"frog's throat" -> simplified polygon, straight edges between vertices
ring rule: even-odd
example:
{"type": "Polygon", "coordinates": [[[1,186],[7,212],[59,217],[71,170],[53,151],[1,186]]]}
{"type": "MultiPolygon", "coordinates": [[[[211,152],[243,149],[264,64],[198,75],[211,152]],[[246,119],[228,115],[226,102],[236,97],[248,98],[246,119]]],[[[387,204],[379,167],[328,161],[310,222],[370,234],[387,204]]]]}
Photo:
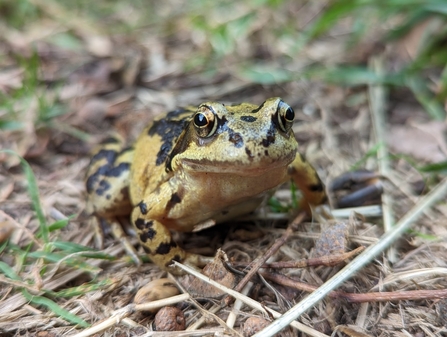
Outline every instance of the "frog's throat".
{"type": "Polygon", "coordinates": [[[188,172],[202,173],[229,174],[233,174],[241,176],[256,176],[264,174],[269,171],[273,171],[282,168],[287,169],[288,165],[293,161],[295,155],[294,153],[288,156],[269,162],[263,161],[256,163],[238,163],[236,166],[234,161],[210,161],[185,159],[181,160],[181,165],[184,170],[188,172]]]}

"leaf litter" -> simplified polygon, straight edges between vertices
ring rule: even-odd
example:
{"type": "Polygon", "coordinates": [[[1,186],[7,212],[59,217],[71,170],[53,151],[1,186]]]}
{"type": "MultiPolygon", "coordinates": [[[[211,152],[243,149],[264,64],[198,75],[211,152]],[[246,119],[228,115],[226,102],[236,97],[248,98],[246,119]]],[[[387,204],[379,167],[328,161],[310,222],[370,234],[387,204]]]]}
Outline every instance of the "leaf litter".
{"type": "MultiPolygon", "coordinates": [[[[330,85],[317,79],[296,79],[277,84],[254,67],[241,73],[240,60],[261,60],[262,69],[275,69],[284,64],[282,58],[289,56],[286,68],[296,70],[316,61],[329,65],[347,60],[366,61],[378,50],[360,44],[353,52],[346,52],[343,24],[335,28],[331,37],[323,37],[303,47],[303,54],[293,54],[286,44],[276,50],[273,35],[261,25],[255,25],[234,45],[235,51],[224,56],[211,68],[192,63],[191,53],[199,59],[211,51],[204,31],[195,30],[186,16],[179,17],[171,35],[157,35],[154,27],[143,26],[125,35],[105,31],[99,22],[74,18],[64,6],[35,0],[33,4],[43,13],[41,19],[21,31],[7,26],[5,37],[0,42],[2,52],[0,77],[1,107],[0,149],[11,149],[28,160],[34,173],[40,206],[32,206],[26,179],[16,156],[0,152],[0,232],[3,238],[0,242],[0,332],[6,336],[37,335],[91,335],[82,322],[98,328],[95,333],[106,336],[143,335],[150,329],[153,315],[139,309],[133,302],[136,292],[150,282],[166,275],[152,264],[134,265],[120,244],[106,236],[103,250],[96,251],[94,232],[85,210],[84,174],[91,149],[111,132],[118,132],[132,142],[147,122],[159,113],[186,104],[194,104],[211,99],[231,103],[246,101],[261,103],[266,97],[281,96],[295,108],[299,122],[294,127],[301,151],[316,166],[325,183],[356,166],[377,170],[377,157],[367,152],[375,146],[366,88],[330,85]],[[33,67],[18,61],[17,53],[39,60],[33,67]],[[43,233],[39,220],[57,228],[43,233]],[[50,108],[61,105],[65,111],[60,115],[50,108]],[[78,244],[80,251],[73,251],[73,243],[78,244]],[[335,49],[337,58],[328,57],[335,49]]],[[[391,262],[386,254],[378,257],[341,286],[338,292],[370,296],[360,305],[342,297],[329,297],[299,317],[298,328],[311,336],[329,335],[335,331],[350,335],[433,335],[445,333],[446,299],[439,294],[447,287],[445,275],[446,248],[444,222],[447,211],[444,203],[430,210],[413,225],[412,230],[393,244],[398,260],[391,262]],[[373,299],[376,292],[408,295],[392,301],[378,302],[373,299]]],[[[316,249],[316,242],[322,242],[335,255],[377,242],[383,232],[381,219],[356,216],[345,221],[341,233],[329,233],[323,223],[302,223],[273,254],[268,263],[303,261],[304,268],[263,269],[243,291],[259,304],[246,305],[244,295],[225,306],[213,298],[182,297],[173,304],[183,314],[191,333],[234,335],[258,331],[273,319],[270,309],[283,313],[339,271],[349,258],[340,258],[340,264],[328,267],[316,249]],[[344,243],[331,247],[331,235],[344,243]]],[[[387,137],[393,156],[390,174],[384,177],[385,192],[392,197],[391,210],[397,220],[411,209],[420,197],[420,192],[432,186],[437,177],[418,172],[417,166],[445,159],[445,124],[431,121],[426,114],[411,113],[416,101],[399,94],[388,97],[387,137]],[[416,183],[427,187],[417,190],[416,183]]],[[[205,241],[211,244],[201,252],[213,256],[219,246],[228,255],[230,264],[250,264],[286,232],[284,220],[264,220],[278,217],[270,208],[264,206],[255,217],[180,237],[186,249],[199,251],[205,241]]],[[[281,206],[292,203],[288,187],[284,187],[276,195],[281,206]]],[[[315,16],[321,8],[308,4],[298,11],[305,18],[306,9],[315,16]]],[[[262,22],[277,21],[279,17],[265,10],[260,17],[262,22]]],[[[382,34],[376,29],[374,41],[382,34]]],[[[297,333],[284,330],[284,335],[297,333]]]]}

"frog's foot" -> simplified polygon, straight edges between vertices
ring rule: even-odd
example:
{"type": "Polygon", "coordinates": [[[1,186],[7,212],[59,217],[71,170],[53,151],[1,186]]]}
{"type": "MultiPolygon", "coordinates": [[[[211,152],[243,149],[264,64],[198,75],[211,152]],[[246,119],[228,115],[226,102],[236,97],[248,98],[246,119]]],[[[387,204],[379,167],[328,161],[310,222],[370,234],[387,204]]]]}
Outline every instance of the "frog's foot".
{"type": "Polygon", "coordinates": [[[326,223],[334,219],[334,218],[331,212],[329,205],[325,204],[321,205],[319,205],[310,207],[313,220],[319,223],[326,223]]]}
{"type": "Polygon", "coordinates": [[[182,274],[177,269],[171,266],[172,261],[191,264],[198,266],[206,264],[206,258],[195,254],[188,253],[177,244],[173,238],[169,229],[164,224],[157,220],[145,218],[146,209],[142,213],[140,205],[134,208],[131,222],[133,224],[141,244],[151,261],[161,268],[175,274],[182,274]]]}
{"type": "Polygon", "coordinates": [[[379,198],[383,191],[383,185],[380,176],[373,172],[366,170],[356,170],[358,171],[349,172],[341,175],[333,180],[329,188],[330,192],[335,193],[335,207],[342,208],[362,206],[368,204],[378,203],[380,199],[379,198]]]}
{"type": "Polygon", "coordinates": [[[185,252],[181,247],[175,246],[177,247],[172,247],[170,253],[174,254],[174,257],[170,258],[167,255],[149,254],[149,258],[158,266],[174,275],[184,275],[184,271],[179,268],[173,266],[173,261],[177,261],[183,264],[201,268],[213,261],[213,257],[208,257],[196,254],[185,252]]]}
{"type": "Polygon", "coordinates": [[[101,219],[95,216],[90,216],[89,220],[89,224],[93,227],[94,231],[94,235],[95,247],[98,249],[103,249],[104,247],[104,234],[102,226],[100,223],[101,219]]]}
{"type": "Polygon", "coordinates": [[[186,264],[191,265],[199,267],[203,267],[208,264],[214,261],[214,257],[210,257],[197,254],[190,253],[186,253],[186,256],[182,263],[186,264]]]}

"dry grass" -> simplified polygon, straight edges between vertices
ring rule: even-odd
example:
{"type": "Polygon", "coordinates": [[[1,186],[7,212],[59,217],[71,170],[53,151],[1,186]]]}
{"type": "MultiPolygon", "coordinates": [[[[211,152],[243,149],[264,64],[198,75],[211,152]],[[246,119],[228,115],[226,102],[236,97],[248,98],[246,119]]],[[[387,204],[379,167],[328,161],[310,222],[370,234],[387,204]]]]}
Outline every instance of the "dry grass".
{"type": "MultiPolygon", "coordinates": [[[[169,336],[242,335],[242,326],[249,317],[261,317],[267,320],[287,311],[343,268],[344,263],[329,266],[322,261],[304,268],[287,268],[265,273],[266,282],[257,277],[235,296],[236,302],[223,306],[220,299],[201,299],[185,294],[171,300],[184,312],[188,329],[181,333],[148,332],[153,316],[132,302],[136,291],[150,281],[162,277],[164,273],[149,262],[137,268],[116,241],[107,235],[104,250],[96,250],[94,230],[84,208],[84,174],[91,148],[113,130],[126,135],[130,142],[153,116],[178,106],[210,100],[261,103],[266,97],[279,96],[294,107],[300,121],[294,126],[301,152],[316,166],[325,183],[353,168],[366,168],[384,175],[384,217],[364,218],[355,215],[346,220],[346,242],[343,251],[376,244],[384,234],[383,223],[403,218],[439,180],[438,175],[421,173],[417,168],[423,164],[445,160],[447,152],[442,126],[429,117],[406,89],[395,89],[388,95],[384,87],[341,87],[299,75],[307,65],[318,62],[327,67],[344,62],[365,64],[376,55],[380,55],[382,68],[404,61],[399,53],[388,54],[389,46],[362,43],[346,52],[346,22],[342,21],[325,36],[307,44],[296,54],[291,35],[275,35],[273,27],[292,14],[300,23],[310,22],[323,10],[325,3],[285,4],[274,9],[261,6],[246,30],[235,39],[219,40],[217,27],[211,35],[212,20],[203,15],[173,11],[175,0],[151,12],[115,3],[99,21],[83,15],[83,6],[68,9],[57,2],[33,0],[29,23],[18,29],[12,21],[0,22],[4,37],[0,40],[0,149],[10,149],[28,161],[36,180],[16,155],[0,151],[0,334],[6,336],[169,336]],[[407,132],[395,140],[393,130],[403,126],[407,132]],[[295,76],[282,81],[283,69],[295,76]],[[387,150],[392,154],[388,163],[382,164],[387,150]],[[410,152],[403,148],[402,143],[410,143],[410,152]],[[377,146],[382,137],[387,146],[377,146]],[[420,146],[425,157],[417,157],[420,146]]],[[[343,282],[337,291],[306,310],[294,324],[304,335],[323,336],[337,333],[350,336],[435,336],[447,333],[446,273],[447,249],[445,222],[447,211],[445,202],[422,207],[420,217],[411,221],[411,229],[391,241],[391,248],[343,282]]],[[[247,265],[260,256],[286,232],[284,218],[291,218],[291,214],[279,216],[266,206],[253,218],[181,237],[185,247],[192,249],[211,243],[202,253],[212,255],[220,247],[237,263],[247,265]]],[[[328,225],[314,222],[302,224],[274,254],[272,261],[314,261],[316,240],[328,225]]],[[[236,22],[234,29],[243,27],[245,15],[250,19],[254,8],[242,3],[236,12],[222,11],[221,23],[236,22]]],[[[282,205],[291,203],[287,185],[276,194],[282,205]]],[[[377,24],[370,34],[371,41],[379,41],[383,33],[377,24]]],[[[220,12],[210,10],[210,16],[217,20],[220,12]]],[[[298,330],[286,330],[283,334],[296,335],[298,330]]]]}

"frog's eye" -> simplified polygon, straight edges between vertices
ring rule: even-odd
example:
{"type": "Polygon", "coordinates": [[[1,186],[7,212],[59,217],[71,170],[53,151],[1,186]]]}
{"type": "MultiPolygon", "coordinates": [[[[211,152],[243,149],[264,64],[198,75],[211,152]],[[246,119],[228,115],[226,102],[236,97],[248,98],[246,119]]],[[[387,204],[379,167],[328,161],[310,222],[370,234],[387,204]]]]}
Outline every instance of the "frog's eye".
{"type": "Polygon", "coordinates": [[[294,111],[289,105],[282,101],[281,100],[278,106],[276,117],[279,126],[283,132],[287,132],[291,129],[295,115],[294,111]]]}
{"type": "Polygon", "coordinates": [[[199,136],[204,138],[212,136],[215,132],[217,128],[217,124],[215,112],[213,111],[211,107],[205,106],[201,106],[194,116],[193,121],[195,129],[198,135],[199,136]]]}

